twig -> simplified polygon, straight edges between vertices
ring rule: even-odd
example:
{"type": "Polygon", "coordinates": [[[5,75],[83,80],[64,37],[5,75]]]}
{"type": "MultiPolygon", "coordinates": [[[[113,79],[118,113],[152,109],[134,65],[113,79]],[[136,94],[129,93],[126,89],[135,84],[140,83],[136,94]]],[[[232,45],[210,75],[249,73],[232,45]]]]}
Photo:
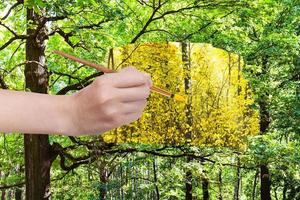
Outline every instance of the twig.
{"type": "MultiPolygon", "coordinates": [[[[105,67],[102,65],[96,64],[86,60],[81,59],[71,55],[65,53],[60,51],[54,51],[55,54],[60,55],[71,60],[75,61],[88,66],[92,67],[97,70],[106,73],[112,73],[117,72],[113,70],[105,67]]],[[[181,95],[176,95],[170,92],[155,86],[151,86],[151,88],[150,88],[152,91],[167,97],[172,98],[174,97],[175,100],[181,101],[185,101],[184,97],[179,96],[181,95]]]]}

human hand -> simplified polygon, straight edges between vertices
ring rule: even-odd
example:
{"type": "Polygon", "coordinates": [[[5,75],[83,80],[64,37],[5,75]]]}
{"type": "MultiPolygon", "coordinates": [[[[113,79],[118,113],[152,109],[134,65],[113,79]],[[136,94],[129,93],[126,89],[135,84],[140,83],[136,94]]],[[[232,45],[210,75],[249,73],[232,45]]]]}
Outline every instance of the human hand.
{"type": "Polygon", "coordinates": [[[151,78],[148,74],[140,72],[132,67],[127,67],[116,73],[105,74],[99,77],[90,85],[71,96],[71,99],[70,103],[72,107],[71,121],[72,127],[69,127],[67,134],[73,135],[94,134],[98,134],[129,123],[138,119],[141,115],[147,103],[147,99],[150,93],[150,88],[152,84],[151,78]]]}

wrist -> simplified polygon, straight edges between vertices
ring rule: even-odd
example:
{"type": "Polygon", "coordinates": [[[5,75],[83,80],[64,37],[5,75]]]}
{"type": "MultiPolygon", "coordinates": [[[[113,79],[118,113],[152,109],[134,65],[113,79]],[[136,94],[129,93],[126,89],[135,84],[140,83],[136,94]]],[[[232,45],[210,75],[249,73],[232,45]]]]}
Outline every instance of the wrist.
{"type": "Polygon", "coordinates": [[[76,136],[78,131],[78,130],[76,127],[76,115],[75,111],[76,107],[75,105],[74,98],[71,96],[63,95],[65,96],[59,96],[59,98],[61,98],[59,102],[60,102],[58,108],[59,115],[58,124],[58,129],[56,132],[59,134],[70,136],[76,136]]]}

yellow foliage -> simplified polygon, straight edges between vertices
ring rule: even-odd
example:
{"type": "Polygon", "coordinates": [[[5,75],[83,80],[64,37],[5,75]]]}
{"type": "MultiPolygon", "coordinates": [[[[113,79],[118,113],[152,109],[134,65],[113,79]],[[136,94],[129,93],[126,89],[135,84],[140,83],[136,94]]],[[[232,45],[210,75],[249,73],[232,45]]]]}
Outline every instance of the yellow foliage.
{"type": "Polygon", "coordinates": [[[250,135],[254,135],[259,132],[258,119],[258,112],[250,108],[253,103],[252,94],[248,82],[243,78],[242,69],[244,64],[242,60],[238,55],[215,48],[208,44],[189,44],[189,56],[190,72],[183,67],[181,43],[146,43],[144,44],[133,44],[120,48],[113,49],[114,61],[113,65],[116,70],[126,66],[134,66],[141,70],[150,74],[154,85],[165,89],[177,94],[177,98],[188,94],[192,96],[188,101],[180,102],[152,93],[149,99],[148,107],[144,112],[142,117],[137,121],[104,134],[103,137],[106,142],[111,142],[122,143],[129,142],[169,144],[189,144],[197,146],[205,145],[210,146],[221,146],[239,148],[244,148],[246,144],[246,137],[250,135]],[[186,109],[187,103],[192,106],[192,126],[188,125],[187,120],[188,116],[186,109]],[[185,78],[188,73],[190,75],[191,83],[191,92],[185,91],[185,78]],[[187,133],[191,133],[191,138],[187,137],[187,133]]]}

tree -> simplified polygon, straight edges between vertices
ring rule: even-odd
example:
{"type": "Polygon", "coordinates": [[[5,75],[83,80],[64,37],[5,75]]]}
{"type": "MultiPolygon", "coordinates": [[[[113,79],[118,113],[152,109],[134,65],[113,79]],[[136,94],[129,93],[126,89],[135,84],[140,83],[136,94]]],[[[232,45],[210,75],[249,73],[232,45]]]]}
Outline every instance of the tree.
{"type": "MultiPolygon", "coordinates": [[[[46,166],[42,187],[46,188],[50,179],[48,175],[51,169],[53,198],[95,198],[94,193],[98,195],[99,177],[97,173],[99,157],[107,162],[110,175],[105,184],[107,198],[119,195],[122,199],[140,196],[154,200],[158,190],[160,198],[185,199],[185,171],[192,171],[193,196],[203,196],[201,180],[205,177],[210,182],[209,196],[213,199],[219,197],[225,199],[234,197],[233,188],[236,183],[237,165],[232,158],[239,154],[242,183],[240,187],[240,198],[256,197],[259,185],[256,179],[258,166],[265,166],[261,181],[267,180],[260,189],[265,190],[268,197],[287,199],[298,198],[299,180],[298,176],[299,120],[299,6],[295,0],[279,1],[179,1],[174,0],[154,1],[98,1],[94,0],[82,1],[31,1],[12,0],[0,2],[0,87],[6,89],[25,90],[25,85],[33,91],[46,91],[52,94],[69,94],[89,84],[93,79],[102,74],[51,54],[52,50],[61,50],[93,61],[106,63],[108,50],[134,42],[123,55],[115,55],[113,59],[116,67],[119,58],[128,54],[135,45],[151,41],[162,42],[155,46],[162,51],[155,51],[149,46],[142,46],[155,60],[160,52],[166,52],[161,55],[166,61],[156,65],[161,69],[147,68],[151,60],[146,56],[129,60],[124,65],[137,61],[146,64],[140,68],[154,75],[156,84],[173,92],[184,94],[183,76],[180,68],[170,67],[182,60],[180,56],[171,59],[172,51],[177,52],[170,42],[201,43],[209,43],[227,51],[219,51],[215,48],[208,46],[201,48],[196,45],[192,48],[191,63],[194,69],[192,76],[199,84],[193,84],[193,93],[201,94],[192,99],[193,117],[194,122],[192,146],[187,146],[179,139],[187,128],[180,123],[186,120],[183,103],[177,105],[172,101],[153,94],[144,118],[134,125],[115,130],[118,136],[116,142],[107,136],[94,138],[43,137],[46,149],[37,150],[46,154],[39,163],[46,166]],[[259,127],[246,125],[256,124],[255,118],[248,118],[257,114],[253,109],[261,109],[260,118],[269,117],[267,128],[263,135],[248,137],[249,147],[242,145],[242,150],[216,147],[242,142],[250,133],[244,130],[254,131],[259,127]],[[217,56],[224,65],[225,88],[221,91],[222,80],[215,79],[217,65],[206,65],[202,57],[208,57],[207,50],[217,56]],[[26,49],[36,42],[45,46],[37,52],[45,61],[30,55],[26,61],[26,49]],[[27,9],[36,15],[35,20],[27,22],[27,9]],[[42,73],[31,80],[28,73],[37,69],[42,73]],[[194,68],[193,64],[202,63],[210,68],[194,68]],[[227,103],[238,90],[240,95],[235,96],[236,101],[227,103]],[[156,158],[155,173],[153,172],[152,161],[156,158]],[[43,86],[37,86],[39,80],[45,81],[43,86]],[[31,39],[25,30],[32,30],[31,39]],[[219,87],[211,87],[210,83],[214,83],[219,87]],[[186,157],[193,159],[187,164],[186,157]],[[243,99],[244,104],[239,104],[239,99],[243,99]],[[235,121],[243,121],[243,123],[230,123],[235,121]],[[214,191],[222,191],[221,196],[214,191]],[[250,81],[246,84],[244,76],[250,81]],[[234,137],[233,132],[241,137],[234,137]],[[246,127],[235,127],[242,124],[246,127]],[[153,114],[154,107],[158,111],[153,114]],[[144,142],[138,144],[131,142],[144,142]],[[44,153],[48,149],[50,153],[44,153]],[[218,189],[216,183],[220,183],[218,189]]],[[[0,169],[1,173],[0,188],[8,199],[15,197],[16,186],[22,188],[25,168],[22,156],[22,141],[19,135],[0,135],[0,169]]],[[[41,171],[37,166],[34,181],[41,171]]]]}

